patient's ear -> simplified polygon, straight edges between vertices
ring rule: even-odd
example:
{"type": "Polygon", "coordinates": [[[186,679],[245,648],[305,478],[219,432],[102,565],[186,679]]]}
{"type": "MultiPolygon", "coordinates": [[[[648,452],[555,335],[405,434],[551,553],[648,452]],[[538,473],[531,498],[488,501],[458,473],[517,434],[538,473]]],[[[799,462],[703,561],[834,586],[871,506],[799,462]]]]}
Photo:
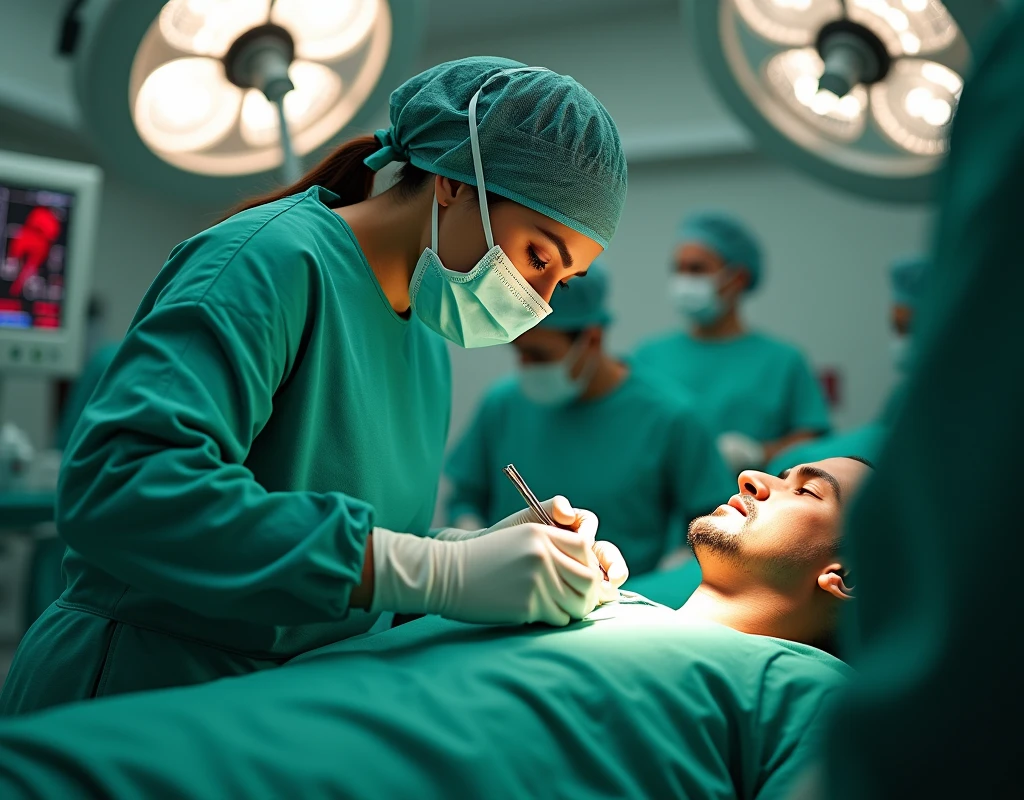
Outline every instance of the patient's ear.
{"type": "Polygon", "coordinates": [[[849,578],[849,572],[838,563],[834,563],[827,566],[818,577],[818,584],[821,589],[841,600],[851,600],[854,596],[852,592],[853,586],[846,583],[849,578]]]}

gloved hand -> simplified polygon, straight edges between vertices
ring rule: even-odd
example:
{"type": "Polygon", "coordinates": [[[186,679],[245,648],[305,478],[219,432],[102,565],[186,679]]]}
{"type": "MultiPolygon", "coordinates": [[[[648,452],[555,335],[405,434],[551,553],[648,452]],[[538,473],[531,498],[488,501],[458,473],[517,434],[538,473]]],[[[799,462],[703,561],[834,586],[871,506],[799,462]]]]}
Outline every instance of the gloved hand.
{"type": "Polygon", "coordinates": [[[761,443],[744,434],[736,432],[728,432],[720,435],[717,440],[717,445],[722,458],[731,469],[737,473],[743,470],[763,467],[765,460],[765,449],[761,443]]]}
{"type": "MultiPolygon", "coordinates": [[[[530,508],[524,508],[489,527],[473,529],[466,529],[466,524],[471,519],[471,515],[464,515],[457,520],[458,526],[443,529],[436,534],[434,538],[447,541],[462,541],[492,533],[496,531],[526,523],[539,523],[540,521],[530,508]]],[[[567,526],[582,533],[596,533],[598,523],[596,515],[584,509],[575,510],[564,496],[556,496],[541,503],[548,514],[558,525],[567,526]]]]}
{"type": "Polygon", "coordinates": [[[560,626],[574,619],[581,619],[598,605],[602,576],[596,568],[593,540],[577,533],[534,523],[525,523],[462,541],[447,541],[393,532],[379,528],[373,530],[374,590],[371,612],[421,613],[436,614],[459,621],[485,623],[523,623],[541,621],[560,626]]]}
{"type": "MultiPolygon", "coordinates": [[[[628,568],[618,548],[609,542],[596,542],[592,548],[596,559],[595,566],[599,565],[608,578],[602,582],[599,591],[599,603],[604,604],[618,599],[618,589],[628,577],[628,568]]],[[[564,496],[556,496],[545,501],[541,504],[550,517],[559,525],[570,528],[593,543],[598,529],[598,518],[590,510],[574,508],[564,496]]],[[[455,528],[442,529],[434,538],[444,541],[464,541],[527,523],[539,522],[531,508],[525,508],[489,527],[476,530],[463,530],[455,528]]]]}

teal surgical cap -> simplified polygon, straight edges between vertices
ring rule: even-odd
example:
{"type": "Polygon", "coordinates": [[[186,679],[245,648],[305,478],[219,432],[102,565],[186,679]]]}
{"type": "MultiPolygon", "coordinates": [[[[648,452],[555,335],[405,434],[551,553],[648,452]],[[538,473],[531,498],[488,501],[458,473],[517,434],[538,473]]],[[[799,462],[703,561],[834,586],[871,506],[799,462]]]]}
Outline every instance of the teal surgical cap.
{"type": "Polygon", "coordinates": [[[727,264],[746,268],[750,275],[748,290],[754,290],[761,280],[763,268],[760,246],[753,232],[739,220],[727,213],[716,211],[703,211],[686,216],[677,228],[676,243],[677,247],[687,243],[698,243],[717,253],[727,264]]]}
{"type": "Polygon", "coordinates": [[[620,218],[627,187],[626,164],[616,126],[601,102],[572,78],[548,70],[502,73],[525,66],[519,62],[493,57],[474,57],[441,64],[414,77],[395,90],[390,97],[390,128],[376,132],[382,148],[365,161],[375,171],[393,161],[407,162],[429,172],[476,186],[470,138],[468,109],[471,98],[482,88],[477,104],[478,131],[486,189],[521,204],[559,222],[607,247],[620,218]]]}
{"type": "Polygon", "coordinates": [[[600,260],[594,260],[585,275],[573,278],[563,287],[557,287],[549,303],[553,312],[540,322],[538,327],[561,331],[576,331],[591,327],[606,327],[613,319],[607,307],[607,300],[609,280],[607,271],[600,260]]]}
{"type": "Polygon", "coordinates": [[[924,294],[929,266],[929,258],[920,255],[898,259],[892,263],[890,270],[893,296],[893,302],[897,305],[901,305],[916,308],[924,294]]]}

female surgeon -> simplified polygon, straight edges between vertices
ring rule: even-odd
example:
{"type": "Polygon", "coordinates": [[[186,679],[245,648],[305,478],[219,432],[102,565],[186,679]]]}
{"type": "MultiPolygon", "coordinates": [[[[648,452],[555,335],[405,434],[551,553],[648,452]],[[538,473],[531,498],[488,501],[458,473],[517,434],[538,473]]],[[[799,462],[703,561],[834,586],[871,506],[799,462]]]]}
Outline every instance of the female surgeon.
{"type": "Polygon", "coordinates": [[[64,565],[68,588],[24,636],[0,700],[0,713],[15,714],[86,698],[206,681],[273,667],[305,651],[366,631],[382,611],[437,614],[468,622],[567,624],[613,596],[626,571],[615,549],[593,552],[597,518],[557,497],[546,504],[561,529],[536,524],[530,512],[517,513],[486,530],[429,532],[451,407],[446,339],[468,348],[509,342],[550,313],[548,302],[557,286],[584,272],[614,234],[626,193],[626,167],[615,125],[604,107],[574,79],[500,58],[472,58],[440,65],[408,81],[390,96],[390,129],[344,144],[296,184],[263,199],[175,248],[145,297],[122,346],[93,395],[65,453],[57,500],[58,529],[69,546],[64,565]],[[392,161],[406,162],[396,186],[371,198],[374,172],[392,161]],[[602,581],[599,562],[616,582],[602,581]]]}

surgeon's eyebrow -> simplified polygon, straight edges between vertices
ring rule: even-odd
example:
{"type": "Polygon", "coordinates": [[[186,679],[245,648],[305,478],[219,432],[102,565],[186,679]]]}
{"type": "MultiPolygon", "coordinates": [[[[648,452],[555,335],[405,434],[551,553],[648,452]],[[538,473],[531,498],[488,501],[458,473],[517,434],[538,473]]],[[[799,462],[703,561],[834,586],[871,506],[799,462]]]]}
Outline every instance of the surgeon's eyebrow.
{"type": "MultiPolygon", "coordinates": [[[[808,479],[818,478],[826,482],[831,487],[838,504],[842,505],[842,492],[839,482],[835,476],[825,470],[811,466],[802,466],[797,469],[797,475],[803,478],[808,479]]],[[[788,469],[777,475],[780,479],[784,480],[788,478],[792,470],[788,469]]]]}
{"type": "Polygon", "coordinates": [[[564,239],[556,234],[544,228],[538,227],[538,230],[553,243],[558,250],[563,264],[567,268],[572,266],[574,261],[572,255],[568,249],[564,239]]]}

